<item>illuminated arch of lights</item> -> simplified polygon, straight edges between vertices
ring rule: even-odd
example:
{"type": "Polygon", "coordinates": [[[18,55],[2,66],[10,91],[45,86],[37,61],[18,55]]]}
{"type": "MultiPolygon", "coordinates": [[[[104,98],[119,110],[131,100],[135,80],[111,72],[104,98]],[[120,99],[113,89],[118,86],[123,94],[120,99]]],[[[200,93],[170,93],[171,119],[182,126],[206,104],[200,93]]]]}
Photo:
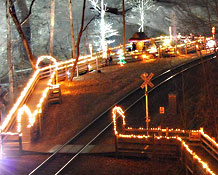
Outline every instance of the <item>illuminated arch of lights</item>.
{"type": "Polygon", "coordinates": [[[118,134],[116,121],[117,117],[117,112],[122,118],[124,128],[125,126],[126,125],[124,112],[121,108],[116,106],[117,107],[114,107],[112,112],[113,116],[111,117],[113,117],[114,129],[115,135],[117,135],[118,134]]]}
{"type": "Polygon", "coordinates": [[[46,55],[42,55],[44,56],[40,56],[37,60],[36,67],[36,69],[39,69],[39,65],[43,60],[47,59],[53,62],[56,68],[57,71],[57,61],[54,57],[46,55]]]}

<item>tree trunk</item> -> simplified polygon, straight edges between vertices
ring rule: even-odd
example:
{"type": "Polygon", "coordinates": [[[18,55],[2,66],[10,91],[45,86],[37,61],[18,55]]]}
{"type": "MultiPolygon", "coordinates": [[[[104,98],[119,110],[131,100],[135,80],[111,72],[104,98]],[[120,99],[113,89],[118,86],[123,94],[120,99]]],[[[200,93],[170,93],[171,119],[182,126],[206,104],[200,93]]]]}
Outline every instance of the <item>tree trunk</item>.
{"type": "Polygon", "coordinates": [[[218,4],[217,0],[213,0],[215,5],[215,10],[217,20],[216,18],[217,23],[218,21],[218,4]]]}
{"type": "Polygon", "coordinates": [[[51,0],[51,14],[50,19],[51,17],[50,30],[50,45],[49,49],[50,47],[49,51],[51,56],[53,55],[53,47],[54,43],[53,45],[54,41],[54,31],[55,17],[55,0],[51,0]]]}
{"type": "Polygon", "coordinates": [[[22,29],[17,17],[16,14],[15,8],[13,4],[12,0],[9,0],[9,5],[10,3],[11,8],[9,8],[9,12],[15,25],[18,32],[23,42],[25,50],[26,50],[28,58],[33,69],[35,69],[35,66],[36,60],[34,56],[27,40],[22,29]]]}
{"type": "Polygon", "coordinates": [[[70,23],[71,31],[72,45],[72,58],[75,58],[76,56],[76,47],[75,43],[74,30],[73,20],[72,9],[72,0],[69,0],[69,11],[70,23]]]}
{"type": "Polygon", "coordinates": [[[211,16],[209,8],[209,4],[208,0],[203,1],[205,2],[205,4],[208,16],[208,21],[210,29],[212,28],[211,20],[211,16]]]}
{"type": "Polygon", "coordinates": [[[8,63],[9,75],[9,103],[12,103],[13,102],[14,92],[13,84],[14,84],[13,78],[13,74],[14,74],[12,61],[11,48],[11,29],[9,15],[8,1],[7,0],[5,4],[6,6],[6,12],[7,28],[7,59],[8,63]]]}
{"type": "Polygon", "coordinates": [[[79,32],[76,46],[77,50],[77,54],[76,59],[73,66],[70,79],[72,82],[74,75],[74,73],[78,62],[80,51],[79,53],[79,48],[81,37],[83,32],[84,20],[85,14],[86,0],[83,0],[83,7],[82,16],[81,23],[80,32],[79,32]]]}
{"type": "Polygon", "coordinates": [[[126,39],[125,26],[125,2],[126,1],[122,0],[122,9],[123,23],[123,51],[125,57],[126,45],[126,39]]]}

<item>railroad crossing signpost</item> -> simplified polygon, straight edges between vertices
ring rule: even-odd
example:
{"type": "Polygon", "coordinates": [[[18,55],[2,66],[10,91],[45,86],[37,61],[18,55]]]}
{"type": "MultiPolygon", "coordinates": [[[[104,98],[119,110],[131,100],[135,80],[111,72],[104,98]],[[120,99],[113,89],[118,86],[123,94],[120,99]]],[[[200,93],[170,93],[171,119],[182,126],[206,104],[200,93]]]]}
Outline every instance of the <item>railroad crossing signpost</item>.
{"type": "Polygon", "coordinates": [[[142,89],[145,88],[145,95],[146,99],[145,97],[146,109],[146,124],[147,134],[148,136],[148,132],[149,124],[150,120],[148,114],[148,89],[147,85],[149,85],[151,88],[155,86],[154,85],[151,81],[151,80],[154,75],[155,74],[151,73],[150,74],[149,76],[148,73],[145,73],[141,75],[141,77],[144,81],[144,82],[141,86],[142,89]]]}

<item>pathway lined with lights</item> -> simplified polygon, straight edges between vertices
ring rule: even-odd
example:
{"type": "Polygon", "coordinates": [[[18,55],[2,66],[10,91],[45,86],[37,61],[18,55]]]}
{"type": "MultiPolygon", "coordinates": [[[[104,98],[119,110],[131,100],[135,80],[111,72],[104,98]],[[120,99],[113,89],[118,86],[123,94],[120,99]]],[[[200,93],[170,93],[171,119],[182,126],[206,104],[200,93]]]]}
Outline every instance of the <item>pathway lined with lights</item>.
{"type": "Polygon", "coordinates": [[[30,127],[29,129],[30,121],[31,114],[32,115],[36,108],[37,110],[37,105],[39,104],[41,97],[43,93],[47,87],[48,86],[49,78],[46,78],[39,81],[34,89],[27,100],[23,109],[26,112],[24,112],[20,121],[23,124],[21,125],[20,125],[16,122],[10,130],[11,132],[16,133],[18,130],[18,126],[22,127],[20,128],[22,132],[22,141],[25,145],[25,143],[29,143],[31,142],[30,133],[30,127]]]}
{"type": "MultiPolygon", "coordinates": [[[[45,91],[48,85],[49,79],[50,78],[46,78],[39,81],[31,94],[26,103],[26,107],[27,105],[31,113],[33,113],[37,107],[37,106],[40,102],[40,100],[44,91],[45,91]]],[[[26,126],[30,125],[29,124],[29,114],[25,113],[24,113],[21,120],[22,123],[21,130],[23,134],[22,137],[23,143],[27,143],[31,142],[30,133],[30,128],[26,126]]]]}

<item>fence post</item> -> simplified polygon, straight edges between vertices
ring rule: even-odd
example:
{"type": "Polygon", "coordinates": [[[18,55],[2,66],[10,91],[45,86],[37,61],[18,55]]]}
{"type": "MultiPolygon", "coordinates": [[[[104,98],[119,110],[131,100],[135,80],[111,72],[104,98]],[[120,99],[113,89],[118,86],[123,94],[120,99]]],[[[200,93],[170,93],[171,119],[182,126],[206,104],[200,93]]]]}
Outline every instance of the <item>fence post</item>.
{"type": "Polygon", "coordinates": [[[161,58],[161,49],[159,45],[158,50],[158,58],[161,58]]]}
{"type": "Polygon", "coordinates": [[[96,66],[97,72],[99,70],[98,61],[98,54],[96,54],[96,66]]]}
{"type": "Polygon", "coordinates": [[[65,81],[69,81],[68,80],[67,67],[65,64],[64,68],[65,66],[64,70],[65,68],[65,81]]]}
{"type": "Polygon", "coordinates": [[[78,78],[79,74],[79,70],[78,66],[76,66],[77,76],[78,78]]]}
{"type": "Polygon", "coordinates": [[[187,56],[188,53],[187,44],[185,42],[185,53],[187,56]]]}
{"type": "Polygon", "coordinates": [[[184,152],[183,154],[184,147],[182,143],[181,144],[180,150],[181,152],[180,158],[182,163],[184,163],[184,152]]]}
{"type": "Polygon", "coordinates": [[[193,158],[195,157],[193,155],[192,166],[193,175],[197,175],[197,160],[193,158]]]}
{"type": "MultiPolygon", "coordinates": [[[[42,117],[42,113],[38,113],[38,117],[39,129],[39,136],[43,135],[42,134],[42,120],[41,122],[42,118],[41,115],[42,117]]],[[[44,103],[43,105],[45,105],[44,103]]],[[[42,109],[41,110],[42,112],[42,109]]]]}
{"type": "Polygon", "coordinates": [[[1,157],[3,157],[3,140],[4,136],[2,134],[2,130],[1,133],[1,157]]]}
{"type": "Polygon", "coordinates": [[[118,139],[116,134],[115,137],[115,146],[116,158],[118,154],[118,144],[117,146],[118,142],[118,139]]]}
{"type": "Polygon", "coordinates": [[[19,151],[21,154],[23,150],[22,147],[22,136],[20,132],[18,136],[19,138],[19,151]]]}

